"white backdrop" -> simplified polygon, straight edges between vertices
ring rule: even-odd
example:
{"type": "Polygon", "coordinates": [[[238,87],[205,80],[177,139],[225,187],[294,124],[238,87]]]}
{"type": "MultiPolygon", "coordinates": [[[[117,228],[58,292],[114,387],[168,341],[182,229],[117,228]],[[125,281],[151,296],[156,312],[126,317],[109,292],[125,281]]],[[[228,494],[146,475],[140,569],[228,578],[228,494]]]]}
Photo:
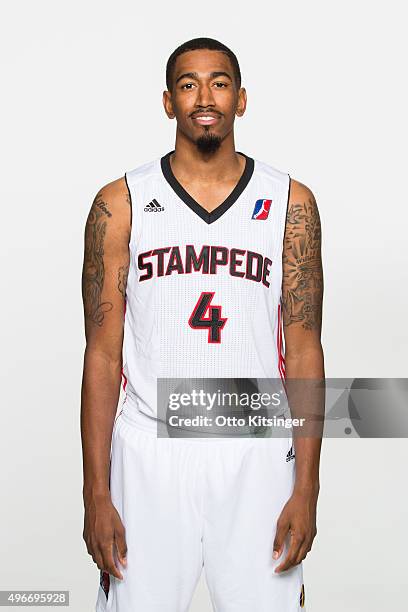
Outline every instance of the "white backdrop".
{"type": "MultiPolygon", "coordinates": [[[[62,2],[39,0],[4,4],[0,36],[3,92],[1,99],[1,241],[2,273],[1,454],[0,589],[70,589],[72,612],[93,611],[99,576],[82,539],[82,472],[79,427],[79,399],[84,341],[80,284],[84,222],[93,197],[101,186],[140,164],[164,154],[173,147],[175,124],[165,117],[161,103],[166,59],[177,45],[198,35],[218,38],[237,52],[248,94],[248,111],[235,128],[237,148],[284,171],[313,189],[322,219],[325,284],[323,338],[327,377],[407,377],[407,199],[404,191],[407,137],[406,38],[404,4],[396,1],[290,2],[265,1],[210,3],[172,3],[93,0],[62,2]]],[[[401,609],[406,601],[407,496],[406,483],[407,440],[352,440],[324,440],[317,540],[304,565],[308,612],[382,612],[384,608],[401,609]]],[[[210,606],[203,579],[195,596],[190,612],[209,612],[210,606]]]]}

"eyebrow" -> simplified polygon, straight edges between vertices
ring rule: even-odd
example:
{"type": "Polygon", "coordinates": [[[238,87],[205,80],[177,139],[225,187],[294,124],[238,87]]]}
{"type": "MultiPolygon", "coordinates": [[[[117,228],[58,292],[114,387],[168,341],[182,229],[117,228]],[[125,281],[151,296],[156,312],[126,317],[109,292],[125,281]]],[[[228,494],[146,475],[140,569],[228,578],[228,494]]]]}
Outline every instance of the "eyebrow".
{"type": "MultiPolygon", "coordinates": [[[[198,73],[194,72],[189,72],[191,73],[184,73],[179,76],[176,80],[176,85],[181,79],[185,78],[188,78],[197,80],[200,78],[199,77],[198,73]]],[[[211,78],[216,78],[221,76],[225,76],[226,77],[232,82],[232,78],[231,77],[227,72],[223,71],[215,71],[217,72],[212,72],[210,75],[211,78]]]]}

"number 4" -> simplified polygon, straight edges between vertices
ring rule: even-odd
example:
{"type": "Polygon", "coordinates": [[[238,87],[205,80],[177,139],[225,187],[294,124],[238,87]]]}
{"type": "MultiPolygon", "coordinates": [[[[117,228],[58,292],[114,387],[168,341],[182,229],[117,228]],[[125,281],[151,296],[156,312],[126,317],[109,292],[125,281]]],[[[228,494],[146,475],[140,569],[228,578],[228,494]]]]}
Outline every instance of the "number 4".
{"type": "Polygon", "coordinates": [[[221,335],[220,333],[228,318],[221,318],[221,309],[223,308],[219,305],[210,305],[215,292],[203,292],[200,296],[189,319],[189,324],[192,329],[208,329],[208,343],[221,343],[221,335]],[[208,310],[208,316],[205,316],[207,312],[208,310]]]}

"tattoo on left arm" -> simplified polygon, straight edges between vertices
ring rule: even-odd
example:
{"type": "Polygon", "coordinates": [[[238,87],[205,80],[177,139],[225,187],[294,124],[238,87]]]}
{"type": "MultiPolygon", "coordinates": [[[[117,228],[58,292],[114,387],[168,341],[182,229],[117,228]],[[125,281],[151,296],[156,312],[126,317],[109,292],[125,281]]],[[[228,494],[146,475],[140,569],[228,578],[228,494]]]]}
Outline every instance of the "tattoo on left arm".
{"type": "Polygon", "coordinates": [[[321,227],[319,213],[314,198],[309,197],[307,201],[291,205],[287,213],[285,243],[283,261],[286,270],[283,281],[283,293],[284,325],[287,326],[295,322],[302,322],[302,327],[309,330],[321,327],[322,309],[323,276],[320,246],[321,242],[321,227]]]}

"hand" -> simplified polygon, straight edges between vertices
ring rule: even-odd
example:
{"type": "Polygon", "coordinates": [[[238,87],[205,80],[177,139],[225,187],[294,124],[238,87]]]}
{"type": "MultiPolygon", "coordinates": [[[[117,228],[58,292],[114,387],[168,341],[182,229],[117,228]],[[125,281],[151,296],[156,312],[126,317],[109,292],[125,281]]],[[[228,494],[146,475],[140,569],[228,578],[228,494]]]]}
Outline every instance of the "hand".
{"type": "Polygon", "coordinates": [[[86,543],[88,552],[90,554],[100,570],[104,570],[118,579],[122,580],[123,576],[116,566],[114,559],[115,552],[121,564],[125,567],[127,563],[126,559],[127,549],[125,538],[125,530],[118,513],[111,500],[109,492],[108,494],[93,496],[84,499],[85,513],[83,537],[86,543]]]}
{"type": "Polygon", "coordinates": [[[311,549],[313,541],[317,533],[316,524],[316,516],[317,494],[313,492],[300,492],[294,491],[291,497],[285,505],[277,522],[277,527],[273,549],[273,558],[277,559],[281,556],[284,546],[284,542],[288,532],[290,535],[290,543],[286,557],[282,563],[275,570],[276,573],[280,573],[300,563],[311,549]]]}

